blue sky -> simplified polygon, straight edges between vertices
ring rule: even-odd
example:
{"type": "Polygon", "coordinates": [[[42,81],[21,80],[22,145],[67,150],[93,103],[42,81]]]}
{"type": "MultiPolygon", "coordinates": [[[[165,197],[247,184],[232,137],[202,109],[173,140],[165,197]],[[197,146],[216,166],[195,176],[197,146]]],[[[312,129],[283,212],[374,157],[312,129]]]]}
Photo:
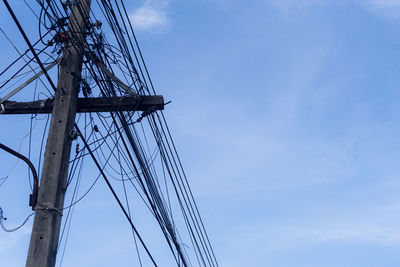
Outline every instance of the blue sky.
{"type": "MultiPolygon", "coordinates": [[[[271,266],[275,267],[314,266],[318,267],[339,266],[388,267],[400,265],[400,170],[398,166],[400,155],[400,93],[398,89],[400,82],[400,1],[396,0],[283,0],[227,1],[170,0],[166,1],[137,1],[128,5],[146,61],[159,93],[173,102],[166,107],[166,114],[218,259],[221,266],[271,266]]],[[[104,186],[100,184],[76,208],[63,266],[131,266],[131,239],[127,232],[128,226],[116,208],[104,186]]],[[[30,186],[22,183],[25,172],[20,162],[9,182],[0,188],[0,205],[7,213],[10,225],[22,221],[29,212],[25,202],[30,186]]],[[[31,224],[12,234],[0,232],[0,258],[3,266],[22,266],[25,260],[31,224]]],[[[1,116],[1,142],[17,148],[21,139],[29,129],[26,125],[27,119],[1,116]]],[[[0,27],[5,28],[22,50],[26,48],[2,5],[0,9],[0,27]]],[[[0,53],[0,61],[3,67],[17,56],[2,35],[0,43],[6,50],[0,53]]],[[[4,176],[12,162],[6,154],[1,153],[0,175],[4,176]]],[[[32,17],[24,17],[22,8],[19,14],[25,27],[35,34],[37,25],[31,26],[32,17]]],[[[90,181],[97,175],[94,169],[88,176],[90,181]]]]}

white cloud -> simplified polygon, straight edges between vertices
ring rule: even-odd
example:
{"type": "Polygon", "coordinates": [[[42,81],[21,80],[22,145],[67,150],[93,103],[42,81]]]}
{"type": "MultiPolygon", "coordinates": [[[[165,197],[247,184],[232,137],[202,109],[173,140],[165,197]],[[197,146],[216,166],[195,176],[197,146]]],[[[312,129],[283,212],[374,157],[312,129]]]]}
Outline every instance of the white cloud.
{"type": "MultiPolygon", "coordinates": [[[[370,218],[363,218],[368,221],[356,220],[352,219],[345,221],[341,221],[335,218],[330,217],[329,220],[322,221],[317,217],[312,217],[309,221],[301,223],[283,223],[283,225],[269,225],[265,222],[259,223],[245,224],[238,227],[230,228],[227,231],[239,233],[231,236],[224,240],[224,244],[229,244],[224,247],[225,251],[220,254],[227,266],[259,266],[260,260],[266,261],[283,253],[289,256],[295,251],[302,250],[315,256],[327,246],[338,244],[342,246],[347,246],[352,245],[355,251],[364,246],[370,246],[398,248],[400,244],[400,233],[396,224],[389,224],[379,221],[374,221],[370,218]]],[[[331,253],[339,257],[345,254],[334,249],[331,253]]],[[[398,219],[398,213],[392,216],[398,219]]],[[[307,266],[319,266],[317,265],[304,265],[307,266]]],[[[284,266],[295,266],[293,265],[281,265],[284,266]]]]}
{"type": "Polygon", "coordinates": [[[280,1],[272,0],[267,0],[270,2],[275,6],[280,8],[281,9],[285,10],[286,9],[291,9],[296,7],[305,6],[309,6],[331,2],[331,0],[296,0],[278,0],[280,1]]]}
{"type": "Polygon", "coordinates": [[[370,10],[378,14],[393,18],[400,18],[400,0],[370,0],[365,3],[364,2],[364,6],[370,10]]]}
{"type": "MultiPolygon", "coordinates": [[[[234,226],[226,230],[239,234],[230,236],[223,243],[228,244],[226,248],[227,262],[236,262],[236,264],[226,266],[246,266],[240,262],[252,261],[254,259],[266,259],[266,255],[274,256],[281,252],[287,252],[295,250],[299,248],[311,251],[315,253],[326,245],[335,244],[347,245],[351,244],[356,248],[360,246],[373,246],[398,248],[400,244],[400,233],[397,223],[400,216],[398,202],[392,205],[384,206],[369,207],[363,211],[353,214],[348,211],[343,211],[339,214],[328,211],[323,214],[314,214],[309,217],[305,216],[289,222],[270,223],[265,220],[257,222],[255,221],[248,223],[234,226]]],[[[257,265],[254,261],[253,265],[257,265]]]]}
{"type": "Polygon", "coordinates": [[[398,0],[372,0],[369,2],[371,2],[376,5],[378,6],[385,7],[396,7],[400,6],[400,1],[398,0]]]}
{"type": "Polygon", "coordinates": [[[308,8],[319,5],[336,4],[350,4],[362,7],[378,15],[391,18],[400,18],[400,0],[334,0],[336,1],[330,0],[266,0],[276,7],[282,11],[286,15],[292,15],[295,13],[308,8]]]}
{"type": "Polygon", "coordinates": [[[149,31],[152,30],[156,30],[165,27],[168,23],[168,21],[166,9],[167,5],[167,1],[162,1],[146,0],[146,2],[139,8],[134,11],[130,16],[131,21],[133,21],[134,27],[137,29],[149,31]]]}

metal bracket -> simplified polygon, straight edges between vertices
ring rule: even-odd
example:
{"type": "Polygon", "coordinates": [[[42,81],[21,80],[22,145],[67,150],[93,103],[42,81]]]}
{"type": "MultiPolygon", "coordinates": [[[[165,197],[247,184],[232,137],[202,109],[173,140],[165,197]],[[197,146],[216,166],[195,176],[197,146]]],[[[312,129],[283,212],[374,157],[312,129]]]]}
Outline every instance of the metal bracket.
{"type": "MultiPolygon", "coordinates": [[[[41,71],[37,73],[21,85],[19,86],[15,89],[0,100],[0,103],[2,103],[17,93],[32,82],[41,76],[41,75],[45,72],[41,71]]],[[[60,62],[62,57],[49,64],[45,69],[47,71],[49,70],[60,62]]]]}
{"type": "Polygon", "coordinates": [[[35,168],[31,161],[23,155],[1,143],[0,144],[0,149],[1,149],[17,157],[26,162],[29,167],[30,168],[33,175],[33,192],[30,196],[29,199],[29,204],[32,208],[33,211],[37,203],[38,192],[39,188],[39,182],[37,173],[35,168]]]}
{"type": "Polygon", "coordinates": [[[76,130],[74,129],[72,129],[69,135],[72,140],[76,140],[78,136],[78,134],[76,130]]]}

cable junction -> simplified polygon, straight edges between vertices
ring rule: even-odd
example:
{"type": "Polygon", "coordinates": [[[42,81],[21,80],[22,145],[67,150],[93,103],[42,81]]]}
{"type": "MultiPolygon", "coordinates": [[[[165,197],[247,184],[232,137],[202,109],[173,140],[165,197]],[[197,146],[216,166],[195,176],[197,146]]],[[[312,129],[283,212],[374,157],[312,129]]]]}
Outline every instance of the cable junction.
{"type": "MultiPolygon", "coordinates": [[[[134,219],[133,204],[137,198],[141,201],[146,212],[161,231],[165,244],[171,255],[171,260],[178,266],[219,266],[207,231],[194,197],[179,154],[163,111],[165,106],[164,99],[158,95],[146,64],[123,0],[64,1],[48,0],[24,1],[29,11],[37,18],[38,34],[35,42],[29,39],[8,1],[3,0],[28,49],[0,72],[0,100],[2,115],[11,114],[53,114],[50,122],[50,116],[45,117],[46,121],[40,133],[39,159],[33,162],[42,178],[46,170],[46,158],[49,152],[42,153],[47,129],[56,123],[65,123],[62,119],[53,119],[58,106],[72,96],[76,98],[71,126],[65,133],[65,140],[70,146],[64,163],[67,167],[65,182],[61,187],[60,194],[70,193],[69,204],[64,207],[39,199],[36,209],[37,216],[49,213],[59,217],[65,213],[61,226],[61,237],[56,236],[56,253],[61,254],[61,266],[66,248],[74,208],[90,193],[101,176],[131,228],[138,263],[141,267],[147,260],[157,267],[157,254],[141,232],[141,228],[134,219]],[[37,90],[29,102],[12,101],[21,95],[44,73],[43,86],[37,90]],[[86,178],[84,165],[89,159],[97,168],[98,176],[91,179],[86,188],[81,188],[81,181],[86,178]],[[41,72],[35,72],[21,84],[20,79],[31,73],[31,65],[39,66],[41,72]],[[56,78],[63,76],[71,80],[72,86],[66,85],[56,78]],[[90,9],[90,4],[96,5],[97,15],[90,9]],[[71,71],[67,68],[72,64],[76,64],[77,68],[71,71]],[[20,85],[13,90],[15,83],[20,85]]],[[[0,222],[3,229],[5,219],[0,208],[0,222]]],[[[20,226],[10,230],[19,230],[27,221],[32,214],[20,226]]]]}

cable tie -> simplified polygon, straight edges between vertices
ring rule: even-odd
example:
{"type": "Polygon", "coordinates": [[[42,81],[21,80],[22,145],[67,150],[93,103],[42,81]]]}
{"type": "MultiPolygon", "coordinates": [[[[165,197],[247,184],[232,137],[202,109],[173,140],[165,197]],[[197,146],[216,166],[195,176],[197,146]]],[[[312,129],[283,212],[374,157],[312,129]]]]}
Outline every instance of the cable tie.
{"type": "Polygon", "coordinates": [[[61,216],[63,216],[62,211],[62,210],[56,208],[49,205],[49,203],[45,203],[43,204],[39,202],[38,203],[36,206],[35,211],[41,210],[46,211],[52,211],[56,212],[61,216]]]}

